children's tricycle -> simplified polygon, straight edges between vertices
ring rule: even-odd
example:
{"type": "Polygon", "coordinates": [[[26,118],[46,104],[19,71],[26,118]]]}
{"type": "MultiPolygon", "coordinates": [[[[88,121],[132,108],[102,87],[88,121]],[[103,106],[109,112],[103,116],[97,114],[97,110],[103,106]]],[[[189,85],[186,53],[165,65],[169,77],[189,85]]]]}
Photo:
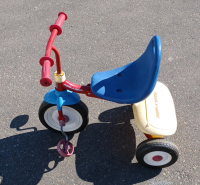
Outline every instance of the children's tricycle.
{"type": "Polygon", "coordinates": [[[51,51],[53,50],[55,54],[57,69],[55,76],[56,88],[50,91],[44,96],[44,100],[41,105],[39,111],[39,118],[42,124],[47,128],[56,132],[62,132],[65,138],[58,143],[57,150],[62,156],[67,157],[73,154],[74,148],[72,144],[68,140],[67,134],[77,133],[83,130],[88,125],[88,108],[80,99],[79,93],[92,98],[98,98],[122,104],[130,104],[133,108],[134,117],[137,126],[145,135],[148,138],[137,146],[136,153],[136,158],[140,164],[150,167],[164,168],[173,164],[177,161],[179,153],[176,145],[164,139],[164,136],[168,136],[175,133],[177,126],[177,122],[173,100],[171,95],[167,87],[163,83],[157,82],[160,66],[162,51],[162,46],[160,37],[156,35],[151,40],[146,50],[139,59],[122,67],[108,71],[95,73],[91,79],[91,83],[86,86],[74,84],[66,79],[65,74],[61,68],[61,63],[59,51],[53,44],[56,37],[62,33],[62,26],[67,17],[66,13],[60,12],[56,23],[50,26],[51,35],[47,45],[45,56],[40,59],[40,63],[42,67],[42,77],[40,81],[42,86],[49,86],[52,84],[51,75],[51,68],[54,64],[54,61],[51,57],[51,51]]]}

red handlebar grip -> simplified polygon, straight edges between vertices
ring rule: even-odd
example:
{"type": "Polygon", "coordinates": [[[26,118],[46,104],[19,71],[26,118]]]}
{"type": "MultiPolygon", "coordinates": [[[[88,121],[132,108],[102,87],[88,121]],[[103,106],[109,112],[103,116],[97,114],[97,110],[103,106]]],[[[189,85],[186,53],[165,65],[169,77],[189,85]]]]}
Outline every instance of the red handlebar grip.
{"type": "Polygon", "coordinates": [[[51,75],[51,62],[49,60],[45,60],[43,63],[42,70],[42,77],[40,81],[40,84],[43,86],[50,86],[52,84],[51,75]]]}
{"type": "Polygon", "coordinates": [[[57,29],[58,31],[57,35],[60,35],[62,32],[62,28],[61,28],[65,20],[67,20],[68,17],[67,14],[63,13],[65,12],[61,12],[58,14],[58,18],[56,22],[56,23],[50,26],[50,30],[52,33],[53,29],[57,29]]]}

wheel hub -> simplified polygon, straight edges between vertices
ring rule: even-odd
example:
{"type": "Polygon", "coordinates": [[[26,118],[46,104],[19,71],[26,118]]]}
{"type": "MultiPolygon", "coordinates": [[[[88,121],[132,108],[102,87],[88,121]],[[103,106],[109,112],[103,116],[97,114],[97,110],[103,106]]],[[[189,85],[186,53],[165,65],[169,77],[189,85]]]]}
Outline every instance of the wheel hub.
{"type": "Polygon", "coordinates": [[[147,163],[148,165],[155,166],[160,166],[165,165],[169,163],[171,161],[172,157],[169,153],[162,151],[153,151],[148,153],[144,156],[143,161],[144,159],[145,163],[147,163]]]}
{"type": "Polygon", "coordinates": [[[164,158],[162,156],[158,155],[157,155],[152,158],[154,162],[155,161],[160,161],[164,158]]]}
{"type": "MultiPolygon", "coordinates": [[[[65,119],[65,125],[68,121],[69,122],[70,119],[69,118],[67,115],[63,115],[65,119]]],[[[57,118],[59,122],[59,115],[57,118]]]]}

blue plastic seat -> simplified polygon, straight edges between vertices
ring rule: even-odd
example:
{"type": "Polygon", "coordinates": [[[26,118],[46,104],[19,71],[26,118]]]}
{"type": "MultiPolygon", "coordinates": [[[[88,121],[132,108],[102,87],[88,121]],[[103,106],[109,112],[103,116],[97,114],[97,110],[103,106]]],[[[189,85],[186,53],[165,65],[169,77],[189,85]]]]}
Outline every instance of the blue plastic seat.
{"type": "Polygon", "coordinates": [[[113,70],[95,73],[92,78],[91,87],[92,90],[95,95],[103,99],[119,103],[131,104],[136,103],[143,100],[150,95],[154,88],[156,84],[158,78],[160,66],[162,51],[162,45],[160,37],[156,35],[151,40],[146,50],[139,59],[129,64],[119,68],[113,70]]]}

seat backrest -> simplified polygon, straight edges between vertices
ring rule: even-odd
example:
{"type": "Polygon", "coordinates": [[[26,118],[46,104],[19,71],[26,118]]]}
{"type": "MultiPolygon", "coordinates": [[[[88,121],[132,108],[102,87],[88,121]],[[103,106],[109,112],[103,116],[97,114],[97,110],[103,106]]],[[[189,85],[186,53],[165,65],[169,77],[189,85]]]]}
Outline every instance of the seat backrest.
{"type": "Polygon", "coordinates": [[[92,79],[92,91],[98,96],[104,99],[120,103],[135,103],[141,101],[147,97],[153,90],[156,84],[159,73],[161,59],[162,51],[162,47],[161,40],[159,36],[154,36],[151,40],[148,46],[145,51],[140,58],[133,62],[125,66],[109,71],[100,72],[95,74],[92,79]]]}
{"type": "Polygon", "coordinates": [[[140,84],[141,82],[140,88],[140,92],[144,95],[140,97],[142,98],[147,97],[153,90],[155,87],[158,77],[160,68],[162,53],[162,43],[160,37],[156,35],[151,40],[145,51],[141,57],[133,63],[135,68],[137,68],[138,72],[137,74],[138,74],[136,78],[140,79],[140,84]]]}

